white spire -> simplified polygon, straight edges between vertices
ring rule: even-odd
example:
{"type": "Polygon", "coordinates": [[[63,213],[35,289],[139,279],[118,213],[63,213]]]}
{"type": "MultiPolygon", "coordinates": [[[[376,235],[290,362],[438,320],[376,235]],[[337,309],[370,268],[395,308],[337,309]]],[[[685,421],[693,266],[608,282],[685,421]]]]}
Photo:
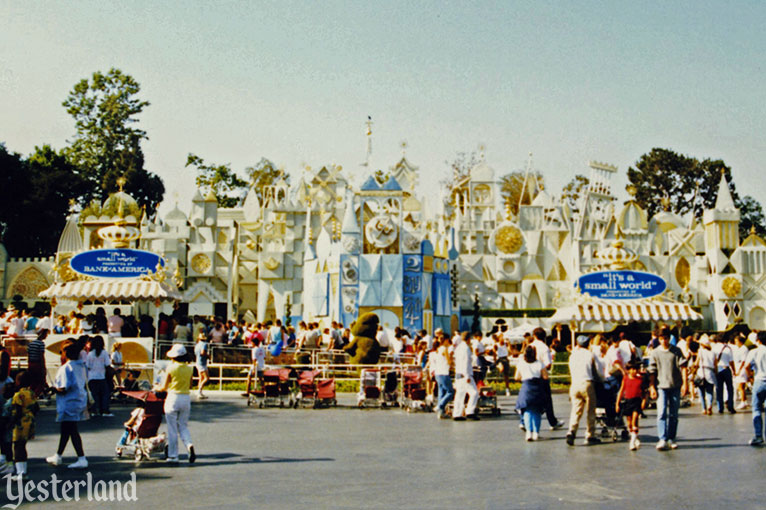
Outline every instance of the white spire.
{"type": "Polygon", "coordinates": [[[715,206],[715,210],[726,211],[731,211],[738,210],[734,203],[723,169],[721,173],[721,178],[719,182],[718,191],[715,206]]]}

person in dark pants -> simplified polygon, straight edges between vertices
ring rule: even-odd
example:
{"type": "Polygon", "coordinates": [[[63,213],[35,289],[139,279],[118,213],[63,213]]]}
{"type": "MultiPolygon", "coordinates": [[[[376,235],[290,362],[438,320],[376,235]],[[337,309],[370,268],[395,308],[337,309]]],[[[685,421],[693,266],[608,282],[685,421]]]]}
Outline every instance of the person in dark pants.
{"type": "MultiPolygon", "coordinates": [[[[552,353],[546,342],[546,333],[544,329],[538,327],[532,333],[534,339],[531,345],[536,349],[537,358],[543,365],[547,372],[551,373],[553,360],[552,353]]],[[[557,419],[554,411],[550,383],[550,379],[544,379],[542,384],[545,395],[545,411],[550,427],[554,430],[563,427],[565,423],[557,419]]]]}
{"type": "Polygon", "coordinates": [[[730,346],[725,340],[723,335],[719,334],[714,336],[714,344],[712,349],[716,356],[716,368],[717,372],[716,379],[716,397],[719,413],[724,413],[724,395],[723,391],[725,386],[727,394],[726,406],[730,413],[736,413],[734,406],[734,399],[733,380],[732,375],[734,370],[733,351],[730,346]]]}

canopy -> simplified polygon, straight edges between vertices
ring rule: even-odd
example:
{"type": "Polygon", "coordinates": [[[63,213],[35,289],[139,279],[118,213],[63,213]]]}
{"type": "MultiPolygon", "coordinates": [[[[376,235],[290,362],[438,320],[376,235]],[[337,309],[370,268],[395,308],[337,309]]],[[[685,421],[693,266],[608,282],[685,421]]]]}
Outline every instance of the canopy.
{"type": "Polygon", "coordinates": [[[157,299],[175,301],[181,300],[181,296],[176,289],[166,283],[153,280],[135,279],[104,279],[100,278],[93,280],[82,280],[59,283],[55,283],[38,295],[44,298],[54,298],[62,300],[101,300],[106,301],[129,300],[142,300],[153,301],[157,299]]]}
{"type": "Polygon", "coordinates": [[[563,323],[572,321],[625,323],[635,321],[654,321],[699,320],[704,317],[687,304],[676,302],[645,299],[635,300],[602,300],[592,299],[585,302],[560,309],[548,320],[552,323],[563,323]]]}

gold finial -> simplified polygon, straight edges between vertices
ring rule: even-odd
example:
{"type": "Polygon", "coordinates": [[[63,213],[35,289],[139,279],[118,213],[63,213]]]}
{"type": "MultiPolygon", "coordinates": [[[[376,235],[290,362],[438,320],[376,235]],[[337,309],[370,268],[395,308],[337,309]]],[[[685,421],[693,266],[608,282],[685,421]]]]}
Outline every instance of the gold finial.
{"type": "Polygon", "coordinates": [[[630,184],[625,187],[628,194],[633,198],[637,195],[637,191],[638,191],[635,185],[631,184],[630,184]]]}
{"type": "Polygon", "coordinates": [[[751,225],[750,231],[750,235],[755,235],[756,233],[756,229],[754,225],[751,225]]]}
{"type": "Polygon", "coordinates": [[[480,160],[483,161],[484,161],[485,157],[486,146],[484,143],[480,143],[478,147],[480,155],[480,160]]]}
{"type": "Polygon", "coordinates": [[[406,149],[408,148],[408,144],[406,140],[402,140],[400,143],[400,145],[402,152],[402,156],[404,157],[406,153],[406,149]]]}
{"type": "Polygon", "coordinates": [[[660,201],[664,211],[667,212],[670,210],[670,199],[667,195],[663,197],[662,197],[660,201]]]}
{"type": "Polygon", "coordinates": [[[122,176],[118,178],[116,182],[118,186],[120,192],[123,192],[123,189],[126,183],[126,180],[124,176],[122,176]]]}

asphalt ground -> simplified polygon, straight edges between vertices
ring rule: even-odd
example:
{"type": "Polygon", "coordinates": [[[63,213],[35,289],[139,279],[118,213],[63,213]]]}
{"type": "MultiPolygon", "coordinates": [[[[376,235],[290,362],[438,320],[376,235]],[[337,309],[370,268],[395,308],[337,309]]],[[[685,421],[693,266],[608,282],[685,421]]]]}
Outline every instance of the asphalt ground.
{"type": "MultiPolygon", "coordinates": [[[[500,417],[464,422],[437,420],[434,413],[407,413],[399,409],[356,409],[353,395],[340,395],[338,409],[249,409],[239,394],[210,392],[211,399],[193,402],[190,428],[199,459],[190,466],[184,456],[177,466],[154,460],[139,462],[115,459],[114,446],[132,406],[114,406],[115,418],[94,418],[80,426],[90,467],[86,473],[47,465],[43,459],[54,452],[59,438],[54,406],[43,407],[37,421],[37,437],[28,444],[30,481],[50,480],[54,472],[60,480],[85,480],[89,473],[93,480],[127,480],[136,472],[136,502],[52,501],[24,503],[18,508],[213,508],[316,509],[465,508],[476,509],[623,508],[718,508],[733,504],[743,508],[766,508],[762,487],[766,463],[766,449],[746,446],[752,435],[751,413],[702,416],[697,406],[681,410],[678,451],[657,452],[654,410],[642,423],[640,451],[630,452],[625,441],[585,447],[580,436],[574,448],[564,442],[566,430],[550,431],[544,421],[541,441],[527,443],[512,411],[513,397],[499,399],[503,413],[500,417]]],[[[568,419],[569,407],[567,395],[553,396],[559,418],[568,419]]],[[[6,478],[0,485],[0,504],[10,503],[6,478]]],[[[64,456],[74,461],[71,444],[64,456]]]]}

